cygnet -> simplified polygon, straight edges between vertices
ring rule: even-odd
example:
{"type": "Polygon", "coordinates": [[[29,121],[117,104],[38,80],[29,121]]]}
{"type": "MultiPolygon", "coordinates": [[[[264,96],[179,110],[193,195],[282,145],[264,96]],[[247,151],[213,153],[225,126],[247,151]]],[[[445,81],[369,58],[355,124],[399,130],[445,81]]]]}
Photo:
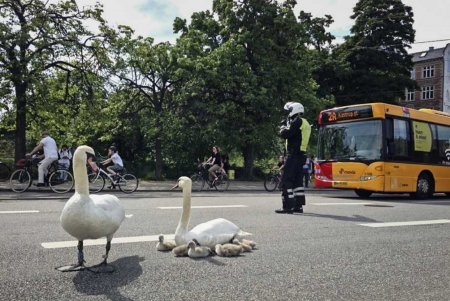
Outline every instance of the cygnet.
{"type": "Polygon", "coordinates": [[[156,249],[159,251],[169,251],[175,248],[176,246],[176,245],[175,241],[171,240],[164,240],[164,236],[162,235],[163,234],[159,235],[159,241],[156,246],[156,249]]]}
{"type": "Polygon", "coordinates": [[[197,258],[206,257],[210,255],[211,255],[211,249],[207,247],[203,246],[197,246],[195,242],[194,241],[190,241],[188,244],[188,256],[192,258],[197,258]]]}
{"type": "Polygon", "coordinates": [[[239,256],[243,251],[243,247],[240,245],[230,244],[226,244],[222,245],[218,244],[215,247],[215,251],[218,256],[225,257],[239,256]]]}
{"type": "Polygon", "coordinates": [[[257,245],[257,243],[253,241],[244,239],[241,239],[240,242],[248,245],[252,247],[252,249],[255,249],[257,245]]]}
{"type": "Polygon", "coordinates": [[[240,243],[238,239],[234,239],[233,242],[233,244],[242,246],[243,250],[243,252],[250,252],[252,251],[252,247],[249,245],[241,242],[240,243]]]}

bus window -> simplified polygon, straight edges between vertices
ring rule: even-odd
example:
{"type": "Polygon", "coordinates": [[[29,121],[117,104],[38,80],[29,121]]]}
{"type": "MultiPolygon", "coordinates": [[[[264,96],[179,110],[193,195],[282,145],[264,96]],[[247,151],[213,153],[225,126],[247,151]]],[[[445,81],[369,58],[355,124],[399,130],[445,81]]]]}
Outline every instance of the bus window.
{"type": "Polygon", "coordinates": [[[404,157],[410,157],[409,150],[409,124],[407,120],[394,119],[393,126],[393,137],[395,148],[393,152],[389,151],[395,156],[404,157]]]}
{"type": "Polygon", "coordinates": [[[382,151],[382,125],[381,120],[370,120],[365,121],[335,124],[326,125],[321,127],[319,131],[318,160],[337,160],[341,161],[364,160],[380,160],[382,151]]]}
{"type": "Polygon", "coordinates": [[[437,126],[438,145],[439,161],[447,165],[450,165],[450,163],[448,159],[447,159],[445,155],[446,143],[450,143],[450,127],[438,125],[437,126]]]}

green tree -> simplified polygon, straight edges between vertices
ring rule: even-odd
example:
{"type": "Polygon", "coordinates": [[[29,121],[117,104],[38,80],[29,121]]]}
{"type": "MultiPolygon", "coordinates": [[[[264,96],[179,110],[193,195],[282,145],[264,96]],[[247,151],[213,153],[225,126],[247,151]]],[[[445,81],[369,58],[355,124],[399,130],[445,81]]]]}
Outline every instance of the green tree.
{"type": "Polygon", "coordinates": [[[408,54],[406,49],[414,42],[415,34],[412,8],[403,4],[401,0],[359,0],[353,10],[354,14],[350,17],[356,21],[351,30],[352,35],[346,38],[345,42],[336,49],[336,54],[343,57],[349,65],[349,72],[341,77],[340,89],[335,92],[337,105],[373,102],[397,103],[399,99],[405,97],[405,89],[416,89],[416,83],[410,77],[410,72],[413,67],[412,56],[408,54]]]}
{"type": "Polygon", "coordinates": [[[217,15],[216,20],[211,12],[193,14],[193,20],[188,27],[184,20],[176,20],[174,29],[183,32],[180,39],[198,44],[195,50],[202,49],[205,55],[198,55],[194,61],[195,71],[190,79],[199,87],[196,92],[197,97],[191,99],[190,109],[194,116],[201,116],[205,126],[203,132],[210,137],[210,145],[214,143],[229,145],[241,151],[244,158],[245,170],[245,177],[252,178],[254,160],[267,154],[267,150],[279,149],[280,141],[277,136],[278,126],[283,114],[281,109],[286,102],[299,101],[309,108],[319,105],[314,90],[317,87],[311,77],[310,53],[305,45],[308,35],[296,18],[293,12],[296,1],[285,1],[282,5],[275,1],[255,0],[234,1],[230,0],[214,0],[213,5],[213,13],[217,15]],[[202,32],[204,39],[198,38],[202,32]]]}
{"type": "Polygon", "coordinates": [[[179,65],[177,48],[169,43],[154,44],[153,38],[132,38],[133,31],[129,27],[120,26],[120,35],[115,39],[111,49],[111,73],[119,79],[118,85],[119,89],[125,89],[131,93],[123,101],[123,114],[130,116],[137,114],[146,116],[145,130],[148,137],[154,144],[156,159],[156,178],[161,180],[162,176],[163,163],[162,142],[164,138],[164,122],[166,118],[167,108],[172,106],[174,92],[183,79],[183,70],[179,65]]]}
{"type": "Polygon", "coordinates": [[[79,11],[74,1],[63,1],[50,5],[48,1],[34,0],[29,1],[17,0],[0,0],[0,78],[2,78],[0,90],[4,96],[0,95],[0,100],[5,101],[4,95],[11,92],[15,95],[11,104],[15,112],[15,159],[23,158],[25,154],[26,131],[27,121],[27,107],[34,100],[30,95],[30,88],[40,80],[47,73],[56,68],[68,72],[75,69],[83,70],[94,65],[96,59],[95,50],[100,49],[97,37],[87,30],[83,22],[87,20],[94,20],[104,23],[101,17],[102,9],[98,4],[94,8],[79,11]]]}

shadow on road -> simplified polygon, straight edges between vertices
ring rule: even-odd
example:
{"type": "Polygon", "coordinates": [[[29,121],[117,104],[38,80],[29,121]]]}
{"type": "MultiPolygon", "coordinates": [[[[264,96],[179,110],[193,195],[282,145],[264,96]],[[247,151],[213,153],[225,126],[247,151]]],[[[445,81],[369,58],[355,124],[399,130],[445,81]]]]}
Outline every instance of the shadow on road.
{"type": "Polygon", "coordinates": [[[77,291],[86,295],[103,295],[110,300],[119,301],[127,301],[132,299],[122,296],[118,288],[129,284],[137,279],[142,273],[142,269],[140,262],[144,261],[145,259],[136,255],[137,256],[124,257],[110,263],[116,269],[114,273],[108,274],[98,274],[92,273],[86,270],[82,272],[78,272],[76,276],[74,277],[73,282],[77,291]]]}
{"type": "Polygon", "coordinates": [[[308,216],[313,217],[328,218],[336,220],[344,221],[363,222],[378,222],[377,220],[366,217],[359,215],[348,216],[330,215],[324,214],[308,213],[304,213],[302,214],[294,214],[294,216],[308,216]]]}

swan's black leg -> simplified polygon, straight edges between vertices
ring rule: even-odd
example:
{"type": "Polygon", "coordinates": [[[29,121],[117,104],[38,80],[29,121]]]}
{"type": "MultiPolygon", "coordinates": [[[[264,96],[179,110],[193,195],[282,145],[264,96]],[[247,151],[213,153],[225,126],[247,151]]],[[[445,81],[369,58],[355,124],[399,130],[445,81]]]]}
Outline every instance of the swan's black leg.
{"type": "Polygon", "coordinates": [[[73,265],[57,267],[56,269],[62,272],[80,271],[85,269],[84,262],[83,243],[83,241],[79,241],[78,244],[77,248],[78,250],[78,263],[73,265]]]}
{"type": "Polygon", "coordinates": [[[106,248],[106,254],[103,256],[104,260],[99,264],[88,268],[89,271],[97,273],[110,273],[114,272],[115,269],[114,268],[112,265],[108,265],[107,262],[108,255],[111,248],[111,241],[107,241],[106,248]]]}

